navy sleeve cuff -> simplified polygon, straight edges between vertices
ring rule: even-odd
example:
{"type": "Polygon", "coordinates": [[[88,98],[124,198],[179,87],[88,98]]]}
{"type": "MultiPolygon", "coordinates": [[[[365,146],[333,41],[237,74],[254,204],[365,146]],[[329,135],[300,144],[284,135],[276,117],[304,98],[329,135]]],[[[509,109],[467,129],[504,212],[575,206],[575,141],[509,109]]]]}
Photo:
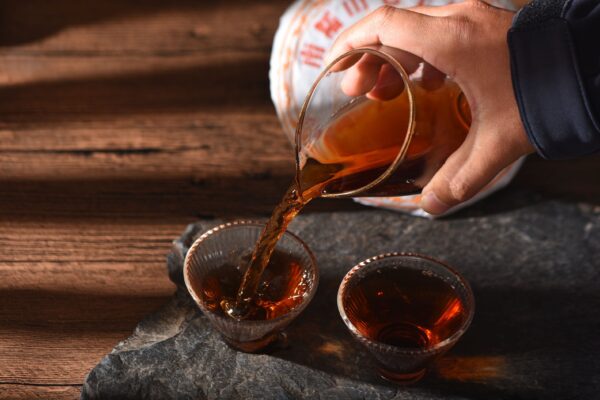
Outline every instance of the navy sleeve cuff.
{"type": "Polygon", "coordinates": [[[581,77],[576,48],[568,20],[562,17],[565,7],[569,5],[569,0],[540,0],[533,3],[519,12],[508,35],[514,91],[527,135],[539,154],[548,159],[565,159],[594,153],[600,149],[600,130],[588,100],[585,86],[581,77]]]}

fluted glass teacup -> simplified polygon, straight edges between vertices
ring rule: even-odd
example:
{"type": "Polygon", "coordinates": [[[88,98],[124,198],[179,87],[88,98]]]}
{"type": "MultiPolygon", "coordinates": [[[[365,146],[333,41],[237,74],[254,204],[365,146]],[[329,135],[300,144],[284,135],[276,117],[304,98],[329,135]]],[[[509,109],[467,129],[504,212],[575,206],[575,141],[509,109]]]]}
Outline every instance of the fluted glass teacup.
{"type": "Polygon", "coordinates": [[[338,290],[337,303],[341,317],[354,338],[375,357],[378,372],[383,378],[398,383],[413,383],[422,377],[431,363],[452,348],[470,326],[474,313],[474,296],[467,281],[456,271],[444,263],[427,256],[408,253],[388,253],[365,260],[352,268],[344,278],[338,290]]]}
{"type": "MultiPolygon", "coordinates": [[[[248,260],[265,225],[252,221],[237,221],[218,226],[206,232],[196,240],[187,253],[184,264],[184,278],[187,289],[200,309],[231,347],[246,352],[257,352],[279,340],[284,340],[283,330],[305,309],[315,295],[319,280],[319,273],[315,257],[307,245],[297,236],[287,231],[277,243],[272,261],[277,261],[277,254],[283,255],[286,260],[293,260],[294,280],[286,291],[268,299],[275,304],[280,300],[290,301],[292,305],[283,313],[279,312],[275,318],[269,318],[269,307],[265,307],[267,313],[258,318],[249,318],[238,320],[224,314],[218,301],[221,282],[214,282],[219,276],[214,274],[224,265],[233,266],[239,270],[236,275],[239,281],[229,287],[237,288],[248,265],[248,260]]],[[[269,265],[265,273],[265,285],[273,284],[267,280],[284,279],[284,276],[269,277],[269,265]]],[[[234,292],[229,295],[236,297],[234,292]]]]}

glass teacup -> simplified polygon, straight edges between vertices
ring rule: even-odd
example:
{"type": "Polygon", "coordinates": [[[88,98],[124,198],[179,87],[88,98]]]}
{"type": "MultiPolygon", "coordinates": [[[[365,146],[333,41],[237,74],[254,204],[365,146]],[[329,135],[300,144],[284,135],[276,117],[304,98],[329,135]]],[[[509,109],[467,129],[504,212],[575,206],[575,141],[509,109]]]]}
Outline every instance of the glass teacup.
{"type": "Polygon", "coordinates": [[[372,353],[376,360],[378,371],[383,378],[400,383],[411,383],[420,379],[430,364],[454,346],[470,325],[474,312],[474,298],[468,283],[453,269],[441,262],[425,256],[407,253],[389,253],[365,260],[351,269],[343,279],[338,292],[337,303],[342,319],[354,337],[372,353]]]}
{"type": "Polygon", "coordinates": [[[248,264],[248,260],[264,227],[263,224],[250,221],[238,221],[218,226],[204,233],[189,249],[184,264],[184,276],[186,287],[198,306],[211,323],[222,335],[225,341],[234,348],[247,352],[257,352],[281,338],[283,329],[293,321],[306,307],[315,295],[319,279],[319,274],[315,258],[306,244],[299,237],[287,231],[277,244],[269,265],[266,270],[256,297],[255,312],[242,320],[237,320],[224,314],[221,301],[234,299],[248,264]]]}

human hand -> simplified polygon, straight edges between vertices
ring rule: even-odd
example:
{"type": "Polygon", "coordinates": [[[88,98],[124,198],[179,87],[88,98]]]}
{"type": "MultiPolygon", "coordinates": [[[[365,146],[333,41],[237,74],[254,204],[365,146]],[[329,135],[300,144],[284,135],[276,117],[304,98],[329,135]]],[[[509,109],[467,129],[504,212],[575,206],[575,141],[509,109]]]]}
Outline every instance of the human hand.
{"type": "MultiPolygon", "coordinates": [[[[418,56],[427,63],[423,72],[425,81],[435,87],[440,78],[447,75],[459,84],[470,105],[473,119],[469,133],[463,144],[452,154],[423,190],[421,208],[432,214],[441,214],[450,208],[471,198],[497,175],[503,169],[521,157],[534,151],[525,132],[513,92],[508,48],[506,36],[514,14],[509,11],[499,9],[478,0],[468,0],[462,3],[439,7],[417,7],[409,9],[399,9],[389,6],[380,8],[341,34],[329,52],[329,61],[352,49],[373,45],[383,45],[400,49],[418,56]]],[[[379,70],[366,60],[361,60],[355,67],[350,79],[343,83],[345,92],[360,92],[365,87],[371,88],[379,70]]],[[[368,94],[377,97],[381,97],[376,88],[368,94]]]]}

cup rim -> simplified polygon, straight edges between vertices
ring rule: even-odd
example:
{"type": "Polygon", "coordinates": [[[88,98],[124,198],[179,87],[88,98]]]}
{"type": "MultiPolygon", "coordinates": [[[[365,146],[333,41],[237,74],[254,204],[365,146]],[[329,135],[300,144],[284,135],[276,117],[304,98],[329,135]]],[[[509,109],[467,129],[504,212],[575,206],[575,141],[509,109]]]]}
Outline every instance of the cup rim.
{"type": "Polygon", "coordinates": [[[338,289],[337,298],[337,306],[341,317],[347,327],[355,337],[369,345],[383,351],[410,355],[434,353],[438,352],[449,344],[454,343],[464,334],[471,324],[475,310],[475,304],[473,292],[467,280],[457,271],[446,263],[429,256],[411,252],[389,252],[372,257],[362,261],[349,270],[343,279],[338,289]],[[358,271],[374,262],[390,258],[407,258],[409,257],[416,258],[428,261],[436,264],[442,267],[458,278],[459,283],[463,286],[466,291],[466,298],[469,308],[467,317],[461,325],[459,329],[447,338],[430,347],[417,350],[400,347],[387,344],[368,338],[361,333],[349,319],[344,309],[343,302],[343,297],[347,284],[358,271]]]}
{"type": "Polygon", "coordinates": [[[218,225],[208,230],[198,237],[190,247],[187,252],[184,260],[183,271],[184,282],[188,292],[194,301],[204,314],[209,314],[214,317],[229,322],[234,321],[243,323],[249,325],[259,325],[275,323],[286,319],[292,313],[296,311],[302,311],[309,303],[314,296],[318,287],[320,278],[320,274],[314,254],[307,244],[295,234],[286,230],[283,236],[289,236],[294,240],[300,244],[309,257],[314,271],[314,282],[304,301],[299,304],[288,312],[274,319],[262,320],[243,320],[239,321],[213,312],[207,309],[192,287],[189,275],[191,259],[190,255],[208,238],[224,230],[245,227],[259,227],[264,228],[265,224],[255,220],[237,220],[218,225]]]}

